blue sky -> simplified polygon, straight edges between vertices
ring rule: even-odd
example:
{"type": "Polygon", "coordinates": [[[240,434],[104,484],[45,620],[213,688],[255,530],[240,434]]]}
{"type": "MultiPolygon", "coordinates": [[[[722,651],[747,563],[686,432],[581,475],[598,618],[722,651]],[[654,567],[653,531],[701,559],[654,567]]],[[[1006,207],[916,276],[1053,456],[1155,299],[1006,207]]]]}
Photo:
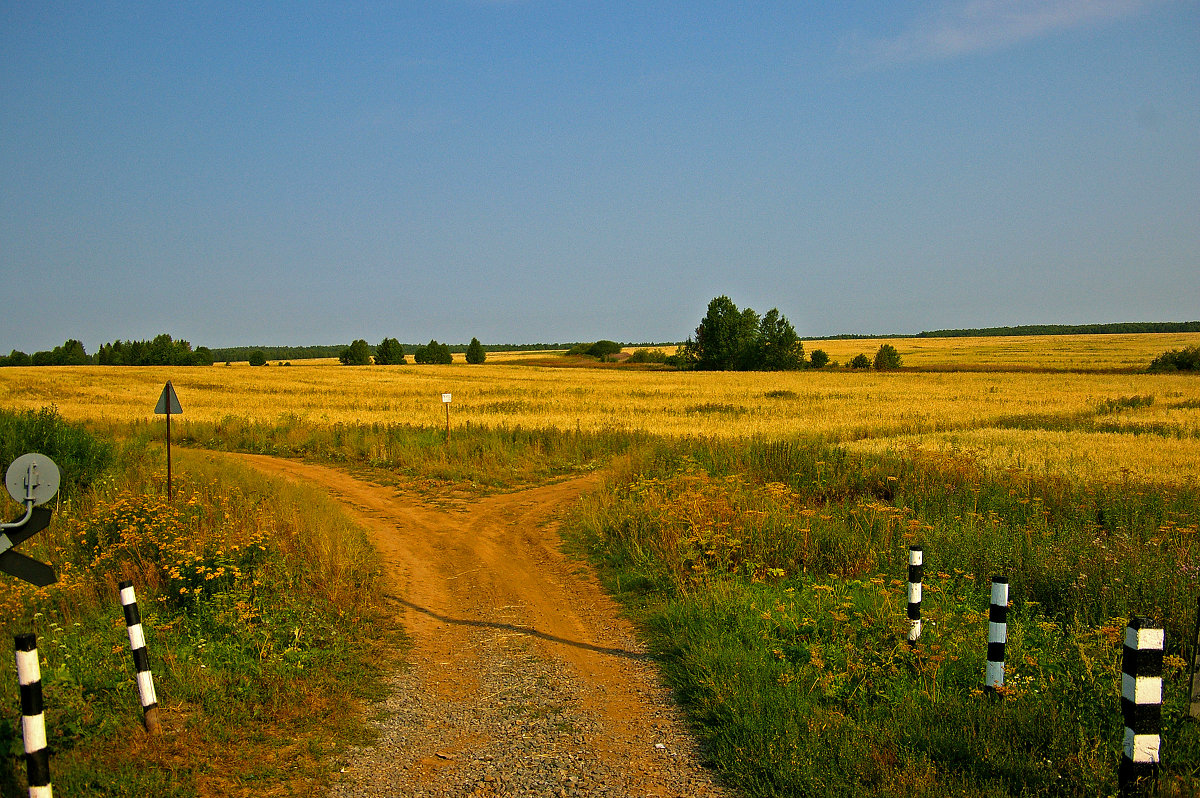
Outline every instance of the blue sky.
{"type": "Polygon", "coordinates": [[[347,343],[350,339],[506,343],[594,340],[667,341],[688,337],[717,294],[762,312],[776,306],[804,336],[1047,323],[1200,319],[1200,2],[1189,0],[939,0],[931,2],[557,2],[530,0],[430,0],[390,3],[29,3],[0,0],[0,269],[8,299],[0,324],[0,350],[36,351],[79,337],[91,353],[103,342],[169,333],[204,346],[347,343]]]}

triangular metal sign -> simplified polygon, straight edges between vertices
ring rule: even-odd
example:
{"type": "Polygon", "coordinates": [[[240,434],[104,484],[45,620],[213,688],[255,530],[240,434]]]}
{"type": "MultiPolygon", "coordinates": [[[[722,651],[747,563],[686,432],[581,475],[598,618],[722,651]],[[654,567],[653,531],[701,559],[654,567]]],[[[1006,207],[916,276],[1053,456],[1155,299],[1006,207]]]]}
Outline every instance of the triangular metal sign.
{"type": "Polygon", "coordinates": [[[180,403],[173,387],[171,381],[167,381],[154,411],[155,414],[171,415],[182,414],[182,409],[180,403]]]}

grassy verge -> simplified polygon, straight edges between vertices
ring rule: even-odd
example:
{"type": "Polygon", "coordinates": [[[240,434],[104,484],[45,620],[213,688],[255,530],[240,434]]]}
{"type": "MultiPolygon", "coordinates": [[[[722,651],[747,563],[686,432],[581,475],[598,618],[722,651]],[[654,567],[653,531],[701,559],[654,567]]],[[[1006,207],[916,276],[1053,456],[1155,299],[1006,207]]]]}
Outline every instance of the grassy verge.
{"type": "MultiPolygon", "coordinates": [[[[0,625],[8,635],[32,630],[38,637],[54,787],[65,795],[188,796],[309,794],[323,784],[338,752],[363,735],[352,702],[378,694],[379,677],[399,636],[381,607],[376,558],[364,536],[325,495],[268,479],[214,454],[179,451],[173,502],[163,496],[164,476],[146,448],[135,441],[122,446],[113,465],[94,474],[89,487],[65,495],[49,528],[21,546],[24,552],[53,564],[59,582],[41,590],[7,577],[0,603],[0,625]],[[165,730],[153,738],[144,733],[117,585],[124,578],[135,581],[165,730]]],[[[0,794],[20,794],[24,781],[15,671],[0,669],[0,689],[11,698],[0,706],[0,794]]],[[[35,446],[59,460],[52,445],[35,446]]]]}
{"type": "Polygon", "coordinates": [[[781,444],[737,446],[693,441],[644,448],[626,455],[607,489],[580,506],[568,525],[597,561],[610,585],[639,615],[698,728],[712,762],[747,795],[1042,795],[1087,796],[1116,794],[1123,726],[1120,707],[1121,642],[1125,623],[1134,614],[1155,617],[1167,632],[1162,794],[1191,795],[1200,789],[1200,727],[1186,720],[1188,700],[1183,645],[1193,629],[1200,586],[1200,498],[1194,489],[1141,484],[1081,484],[1011,472],[985,473],[955,459],[852,457],[830,447],[781,444]],[[1011,580],[1007,680],[999,698],[983,694],[989,580],[1003,574],[1011,580]],[[915,646],[905,642],[907,546],[926,546],[925,633],[915,646]]]}

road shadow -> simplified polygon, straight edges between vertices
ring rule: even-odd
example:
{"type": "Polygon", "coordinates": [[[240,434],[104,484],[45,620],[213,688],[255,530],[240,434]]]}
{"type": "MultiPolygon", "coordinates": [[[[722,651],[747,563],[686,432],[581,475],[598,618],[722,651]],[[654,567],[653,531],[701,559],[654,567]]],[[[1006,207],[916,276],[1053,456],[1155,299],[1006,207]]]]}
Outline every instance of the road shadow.
{"type": "Polygon", "coordinates": [[[566,639],[531,628],[508,623],[484,621],[449,617],[399,597],[391,596],[389,598],[397,603],[444,623],[457,626],[492,629],[512,632],[554,643],[565,645],[602,654],[638,661],[650,661],[650,655],[631,651],[625,649],[600,646],[566,639]]]}

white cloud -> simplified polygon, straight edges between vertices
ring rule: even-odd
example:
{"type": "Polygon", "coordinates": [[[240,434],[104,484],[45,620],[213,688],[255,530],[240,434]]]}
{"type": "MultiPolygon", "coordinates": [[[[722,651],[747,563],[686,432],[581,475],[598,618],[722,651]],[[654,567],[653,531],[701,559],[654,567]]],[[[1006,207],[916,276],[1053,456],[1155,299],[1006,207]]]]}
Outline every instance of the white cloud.
{"type": "Polygon", "coordinates": [[[892,63],[946,59],[977,52],[1001,49],[1035,38],[1061,31],[1100,24],[1138,14],[1162,0],[965,0],[946,3],[914,20],[908,29],[894,36],[871,39],[859,38],[851,48],[874,66],[892,63]]]}

